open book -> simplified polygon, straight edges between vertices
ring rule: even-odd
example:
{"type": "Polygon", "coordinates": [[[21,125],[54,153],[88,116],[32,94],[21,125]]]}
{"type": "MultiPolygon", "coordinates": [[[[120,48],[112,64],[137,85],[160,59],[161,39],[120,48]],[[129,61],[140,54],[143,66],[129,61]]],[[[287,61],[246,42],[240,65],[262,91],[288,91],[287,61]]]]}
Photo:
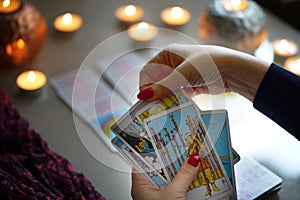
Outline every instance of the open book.
{"type": "Polygon", "coordinates": [[[128,109],[130,105],[133,105],[137,100],[136,96],[139,89],[139,71],[146,62],[158,52],[158,50],[152,49],[139,49],[122,55],[116,59],[112,60],[111,58],[103,59],[97,62],[96,66],[84,66],[77,70],[71,71],[51,78],[50,83],[59,96],[67,105],[71,107],[76,114],[85,122],[92,127],[102,140],[112,151],[116,151],[112,145],[111,140],[115,135],[110,131],[110,127],[114,122],[114,118],[118,117],[128,109]]]}
{"type": "Polygon", "coordinates": [[[234,166],[235,171],[236,183],[236,187],[238,200],[246,200],[255,199],[259,197],[266,197],[280,190],[282,181],[282,179],[262,165],[250,157],[244,157],[240,158],[242,159],[234,166]]]}

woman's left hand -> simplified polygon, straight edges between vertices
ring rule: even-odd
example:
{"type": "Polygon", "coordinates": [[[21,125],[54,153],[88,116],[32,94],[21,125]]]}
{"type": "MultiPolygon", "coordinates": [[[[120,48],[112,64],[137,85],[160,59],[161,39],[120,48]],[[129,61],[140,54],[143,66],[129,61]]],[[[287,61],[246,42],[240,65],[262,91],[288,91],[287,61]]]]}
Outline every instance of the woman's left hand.
{"type": "Polygon", "coordinates": [[[164,200],[184,200],[187,191],[189,186],[195,178],[199,170],[199,166],[200,158],[198,153],[195,153],[188,158],[181,167],[175,177],[169,185],[162,189],[160,189],[154,186],[142,175],[138,173],[133,169],[132,176],[132,187],[131,194],[133,199],[138,200],[155,200],[155,199],[159,200],[163,199],[164,200]]]}

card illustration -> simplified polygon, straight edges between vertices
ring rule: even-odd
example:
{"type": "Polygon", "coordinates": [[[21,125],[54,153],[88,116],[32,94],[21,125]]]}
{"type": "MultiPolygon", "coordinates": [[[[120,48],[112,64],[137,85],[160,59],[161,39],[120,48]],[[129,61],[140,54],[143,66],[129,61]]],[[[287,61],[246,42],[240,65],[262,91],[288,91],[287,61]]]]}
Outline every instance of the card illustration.
{"type": "Polygon", "coordinates": [[[131,151],[129,147],[125,144],[117,137],[115,137],[112,141],[112,143],[125,158],[131,162],[129,163],[133,163],[135,168],[141,173],[143,173],[146,178],[155,185],[160,188],[164,187],[167,183],[165,179],[158,173],[153,169],[146,163],[136,154],[132,151],[131,151]]]}
{"type": "Polygon", "coordinates": [[[180,108],[171,109],[164,113],[148,118],[143,122],[153,144],[155,150],[158,155],[159,161],[163,163],[165,173],[172,179],[178,171],[182,163],[191,155],[196,152],[200,152],[201,158],[198,176],[189,187],[192,192],[196,188],[199,196],[201,193],[207,199],[215,199],[231,195],[231,186],[227,176],[215,150],[213,147],[209,137],[206,132],[199,114],[193,103],[180,106],[180,108]]]}
{"type": "Polygon", "coordinates": [[[226,110],[212,110],[210,111],[202,111],[201,114],[202,118],[210,136],[212,142],[219,155],[220,158],[227,175],[231,183],[233,190],[235,198],[236,196],[236,192],[235,188],[236,188],[234,172],[234,163],[233,150],[231,146],[231,143],[229,127],[229,122],[227,112],[226,110]]]}
{"type": "Polygon", "coordinates": [[[234,180],[232,180],[233,174],[233,165],[231,147],[231,143],[227,126],[226,118],[227,118],[226,112],[222,111],[204,111],[201,115],[210,136],[212,142],[216,149],[218,153],[225,170],[231,182],[234,180]]]}
{"type": "Polygon", "coordinates": [[[141,157],[145,163],[147,163],[167,180],[170,180],[166,176],[163,170],[161,165],[158,161],[158,159],[151,142],[148,137],[142,136],[146,134],[132,121],[129,113],[127,112],[117,123],[112,126],[112,131],[119,136],[119,137],[130,149],[141,157]]]}
{"type": "Polygon", "coordinates": [[[154,115],[170,109],[180,105],[188,102],[189,100],[182,91],[176,90],[175,94],[173,94],[160,100],[154,102],[149,104],[149,105],[137,113],[136,117],[141,123],[147,118],[154,115]]]}

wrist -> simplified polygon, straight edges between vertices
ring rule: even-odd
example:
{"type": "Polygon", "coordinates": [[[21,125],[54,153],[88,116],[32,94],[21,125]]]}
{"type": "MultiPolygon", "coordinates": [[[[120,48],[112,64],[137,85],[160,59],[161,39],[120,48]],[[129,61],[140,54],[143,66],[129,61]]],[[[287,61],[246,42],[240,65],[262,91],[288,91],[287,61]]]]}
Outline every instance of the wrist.
{"type": "Polygon", "coordinates": [[[262,80],[270,65],[270,63],[266,62],[246,53],[220,47],[219,52],[215,58],[216,65],[217,65],[222,77],[225,86],[227,90],[238,93],[246,98],[252,102],[254,98],[262,80]]]}

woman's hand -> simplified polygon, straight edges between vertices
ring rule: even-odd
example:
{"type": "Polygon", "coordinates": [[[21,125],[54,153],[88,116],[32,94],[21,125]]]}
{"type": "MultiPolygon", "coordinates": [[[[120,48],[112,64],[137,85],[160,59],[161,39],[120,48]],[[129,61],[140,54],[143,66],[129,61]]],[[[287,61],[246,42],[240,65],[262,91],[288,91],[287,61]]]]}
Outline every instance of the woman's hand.
{"type": "Polygon", "coordinates": [[[142,100],[152,100],[159,99],[170,94],[172,90],[182,87],[188,88],[193,87],[196,93],[204,93],[217,94],[229,91],[237,92],[252,101],[256,93],[258,87],[268,68],[269,64],[248,54],[222,47],[206,45],[190,45],[172,44],[167,47],[148,62],[143,68],[140,73],[140,92],[137,97],[142,100]]]}
{"type": "Polygon", "coordinates": [[[181,167],[177,174],[173,180],[169,185],[162,189],[160,189],[154,186],[142,175],[133,170],[132,177],[132,189],[131,194],[134,200],[152,200],[156,199],[161,200],[161,199],[166,200],[184,200],[187,191],[189,186],[196,176],[199,170],[199,165],[200,159],[198,153],[195,153],[188,158],[181,167]]]}

